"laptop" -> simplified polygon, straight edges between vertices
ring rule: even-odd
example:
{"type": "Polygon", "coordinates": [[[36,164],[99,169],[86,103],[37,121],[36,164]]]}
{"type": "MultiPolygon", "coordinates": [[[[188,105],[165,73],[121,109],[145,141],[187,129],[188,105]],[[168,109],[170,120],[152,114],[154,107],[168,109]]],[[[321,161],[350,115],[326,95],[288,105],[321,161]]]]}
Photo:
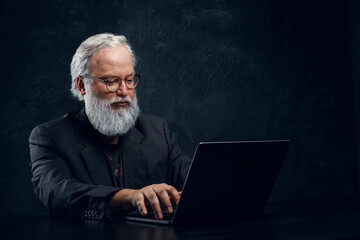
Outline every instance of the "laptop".
{"type": "Polygon", "coordinates": [[[221,142],[203,142],[199,143],[194,154],[188,174],[186,178],[179,203],[172,214],[164,214],[164,219],[158,220],[151,213],[144,217],[137,213],[132,213],[121,217],[122,220],[129,221],[137,221],[150,223],[178,225],[211,222],[221,219],[221,221],[231,220],[254,214],[261,213],[264,209],[271,193],[282,164],[285,158],[290,141],[288,140],[267,140],[265,141],[243,141],[221,142]]]}

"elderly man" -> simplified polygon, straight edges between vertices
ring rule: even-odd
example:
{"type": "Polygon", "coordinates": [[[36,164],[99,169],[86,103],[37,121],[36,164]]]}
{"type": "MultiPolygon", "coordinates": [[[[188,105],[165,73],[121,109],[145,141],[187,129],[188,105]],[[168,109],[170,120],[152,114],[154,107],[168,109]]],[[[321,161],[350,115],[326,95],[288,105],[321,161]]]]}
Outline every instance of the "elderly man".
{"type": "Polygon", "coordinates": [[[67,113],[64,117],[41,124],[34,129],[29,137],[31,160],[32,180],[35,192],[52,213],[98,219],[115,216],[136,209],[143,215],[147,214],[149,209],[153,210],[157,219],[163,219],[162,210],[170,214],[173,210],[171,200],[178,203],[181,193],[181,189],[191,161],[182,151],[165,120],[151,115],[140,113],[135,90],[141,77],[133,70],[136,62],[134,54],[125,37],[111,34],[99,34],[86,39],[79,47],[73,57],[71,65],[72,85],[71,90],[73,95],[84,101],[86,107],[76,112],[67,113]]]}

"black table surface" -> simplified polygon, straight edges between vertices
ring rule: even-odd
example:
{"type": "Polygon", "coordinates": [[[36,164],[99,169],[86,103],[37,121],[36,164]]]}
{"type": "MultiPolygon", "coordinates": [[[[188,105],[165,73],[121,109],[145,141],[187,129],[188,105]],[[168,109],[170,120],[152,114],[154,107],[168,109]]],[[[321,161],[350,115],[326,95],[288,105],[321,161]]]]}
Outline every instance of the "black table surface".
{"type": "Polygon", "coordinates": [[[360,201],[336,202],[329,203],[325,201],[314,203],[272,203],[268,205],[264,213],[260,215],[240,218],[238,221],[230,223],[219,222],[221,223],[184,226],[166,226],[128,222],[122,222],[117,220],[109,221],[102,221],[66,218],[47,216],[37,216],[17,217],[0,219],[0,239],[59,239],[63,240],[80,239],[152,239],[360,239],[360,201]]]}

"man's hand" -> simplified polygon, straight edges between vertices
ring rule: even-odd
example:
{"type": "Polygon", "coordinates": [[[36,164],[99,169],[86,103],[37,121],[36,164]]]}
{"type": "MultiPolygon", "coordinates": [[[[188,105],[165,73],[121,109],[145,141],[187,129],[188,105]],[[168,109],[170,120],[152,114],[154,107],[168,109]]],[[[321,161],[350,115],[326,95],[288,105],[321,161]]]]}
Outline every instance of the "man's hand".
{"type": "Polygon", "coordinates": [[[127,211],[133,209],[138,209],[140,213],[144,216],[148,214],[146,206],[151,206],[151,207],[155,214],[154,214],[156,219],[163,219],[162,208],[168,213],[174,212],[170,200],[173,199],[177,205],[180,198],[181,192],[178,192],[174,187],[164,183],[159,184],[155,184],[147,186],[138,190],[130,189],[123,189],[114,194],[110,200],[109,204],[108,213],[111,214],[117,211],[127,211]]]}

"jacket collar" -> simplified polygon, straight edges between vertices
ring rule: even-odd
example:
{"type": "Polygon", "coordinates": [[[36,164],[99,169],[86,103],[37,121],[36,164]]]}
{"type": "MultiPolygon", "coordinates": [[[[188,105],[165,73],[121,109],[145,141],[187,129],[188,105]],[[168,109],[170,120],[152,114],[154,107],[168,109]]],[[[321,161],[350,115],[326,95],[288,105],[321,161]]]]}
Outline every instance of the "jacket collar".
{"type": "MultiPolygon", "coordinates": [[[[110,178],[107,165],[104,159],[104,154],[102,146],[104,144],[99,134],[93,127],[86,116],[85,110],[84,108],[79,111],[75,113],[74,117],[75,127],[76,134],[80,142],[84,147],[80,154],[81,154],[88,169],[90,175],[95,185],[96,184],[111,185],[111,178],[110,178]]],[[[133,144],[140,143],[144,136],[139,130],[138,122],[134,128],[130,129],[128,133],[121,137],[121,142],[128,144],[133,144]]]]}

